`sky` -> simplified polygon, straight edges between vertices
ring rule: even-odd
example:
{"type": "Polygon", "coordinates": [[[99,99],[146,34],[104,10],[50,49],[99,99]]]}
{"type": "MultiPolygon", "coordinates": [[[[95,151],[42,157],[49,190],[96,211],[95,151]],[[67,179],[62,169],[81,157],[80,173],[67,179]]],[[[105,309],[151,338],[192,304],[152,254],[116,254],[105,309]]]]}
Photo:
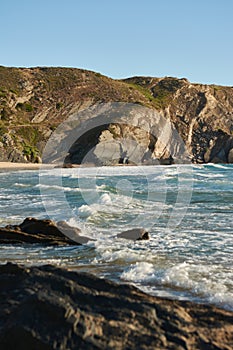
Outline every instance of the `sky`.
{"type": "Polygon", "coordinates": [[[0,65],[20,67],[49,66],[58,66],[82,68],[98,72],[113,78],[124,78],[132,76],[150,76],[157,77],[172,76],[180,78],[185,77],[192,82],[233,86],[233,0],[103,0],[1,0],[0,5],[0,65]]]}

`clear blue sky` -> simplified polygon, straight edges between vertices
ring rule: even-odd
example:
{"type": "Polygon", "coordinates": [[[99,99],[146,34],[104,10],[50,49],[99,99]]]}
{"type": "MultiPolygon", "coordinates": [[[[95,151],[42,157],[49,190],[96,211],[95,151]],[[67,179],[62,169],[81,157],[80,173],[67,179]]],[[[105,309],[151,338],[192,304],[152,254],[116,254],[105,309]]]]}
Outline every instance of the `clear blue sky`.
{"type": "Polygon", "coordinates": [[[61,66],[82,68],[96,71],[114,78],[120,78],[138,75],[153,76],[161,77],[166,76],[187,77],[191,82],[213,83],[233,86],[233,0],[112,0],[1,0],[0,9],[0,31],[1,35],[0,44],[0,65],[28,67],[37,66],[61,66]]]}

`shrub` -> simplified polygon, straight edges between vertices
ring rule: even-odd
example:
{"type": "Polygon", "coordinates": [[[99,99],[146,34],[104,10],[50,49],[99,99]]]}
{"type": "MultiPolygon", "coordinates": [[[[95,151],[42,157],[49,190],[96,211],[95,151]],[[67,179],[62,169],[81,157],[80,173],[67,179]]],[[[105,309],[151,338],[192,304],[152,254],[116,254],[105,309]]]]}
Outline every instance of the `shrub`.
{"type": "Polygon", "coordinates": [[[10,109],[8,107],[5,107],[1,110],[0,115],[1,118],[0,119],[5,120],[5,121],[8,120],[9,117],[11,113],[10,109]]]}
{"type": "Polygon", "coordinates": [[[8,131],[6,127],[2,126],[0,126],[0,137],[2,137],[6,132],[7,134],[7,130],[8,131]]]}
{"type": "Polygon", "coordinates": [[[29,161],[33,161],[39,154],[39,152],[37,148],[29,145],[25,145],[23,150],[23,154],[26,156],[29,161]]]}
{"type": "Polygon", "coordinates": [[[56,105],[56,109],[59,110],[60,110],[63,105],[63,103],[61,102],[57,102],[56,105]]]}
{"type": "Polygon", "coordinates": [[[34,145],[41,140],[41,134],[39,130],[39,129],[32,125],[24,126],[22,126],[18,125],[17,131],[17,135],[21,136],[23,140],[26,144],[34,145]]]}
{"type": "Polygon", "coordinates": [[[33,106],[29,103],[18,103],[16,106],[17,109],[22,110],[28,112],[32,112],[33,110],[33,106]]]}

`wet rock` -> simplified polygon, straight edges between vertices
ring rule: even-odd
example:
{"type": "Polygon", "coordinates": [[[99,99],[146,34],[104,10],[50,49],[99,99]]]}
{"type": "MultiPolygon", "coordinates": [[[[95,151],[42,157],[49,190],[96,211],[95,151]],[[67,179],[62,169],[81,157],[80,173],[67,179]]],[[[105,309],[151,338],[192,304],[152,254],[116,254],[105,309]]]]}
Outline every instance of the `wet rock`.
{"type": "MultiPolygon", "coordinates": [[[[5,227],[0,228],[0,244],[13,244],[32,243],[36,243],[54,245],[81,245],[95,240],[89,237],[81,235],[81,231],[79,228],[71,226],[64,221],[60,221],[56,223],[49,219],[39,220],[38,219],[29,217],[24,220],[20,225],[8,225],[5,227]]],[[[144,240],[149,239],[149,235],[147,231],[143,229],[133,229],[131,230],[125,231],[119,234],[115,237],[112,238],[115,239],[116,237],[128,239],[135,241],[138,240],[144,240]]]]}
{"type": "Polygon", "coordinates": [[[233,313],[210,306],[181,301],[174,301],[147,295],[132,286],[126,285],[121,285],[83,273],[79,273],[51,266],[35,267],[24,267],[12,264],[0,265],[0,348],[4,350],[59,349],[83,350],[106,349],[142,349],[146,350],[163,349],[184,349],[188,350],[201,349],[232,349],[233,339],[233,313]]]}
{"type": "Polygon", "coordinates": [[[122,238],[129,239],[134,241],[139,240],[149,240],[149,232],[148,234],[147,230],[139,228],[135,228],[130,230],[124,231],[117,235],[118,238],[122,238]]]}
{"type": "Polygon", "coordinates": [[[81,244],[74,240],[79,235],[80,231],[79,229],[71,227],[67,224],[61,223],[61,222],[57,224],[51,220],[40,220],[33,218],[28,217],[19,225],[8,225],[4,228],[0,228],[0,244],[26,243],[35,243],[57,245],[74,245],[81,244]],[[63,228],[67,234],[66,236],[63,232],[63,228]],[[69,239],[69,236],[74,237],[69,239]]]}
{"type": "Polygon", "coordinates": [[[64,221],[58,221],[56,225],[59,230],[68,237],[72,240],[80,244],[84,244],[90,241],[94,241],[94,239],[80,235],[81,230],[75,227],[73,227],[69,225],[64,221]]]}

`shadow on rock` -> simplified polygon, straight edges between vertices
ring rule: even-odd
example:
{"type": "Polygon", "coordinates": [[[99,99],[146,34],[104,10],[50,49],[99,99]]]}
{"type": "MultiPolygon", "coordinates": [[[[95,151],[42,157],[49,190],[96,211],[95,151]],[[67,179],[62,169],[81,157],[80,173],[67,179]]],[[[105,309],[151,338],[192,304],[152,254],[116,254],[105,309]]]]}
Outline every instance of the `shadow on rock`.
{"type": "Polygon", "coordinates": [[[27,268],[12,264],[0,265],[0,348],[4,350],[16,349],[20,350],[63,349],[85,350],[98,349],[111,349],[115,350],[136,349],[152,350],[157,349],[216,349],[232,350],[233,341],[233,313],[210,306],[200,305],[189,302],[169,300],[150,296],[129,285],[120,285],[88,274],[73,272],[65,269],[48,266],[27,268]]]}

